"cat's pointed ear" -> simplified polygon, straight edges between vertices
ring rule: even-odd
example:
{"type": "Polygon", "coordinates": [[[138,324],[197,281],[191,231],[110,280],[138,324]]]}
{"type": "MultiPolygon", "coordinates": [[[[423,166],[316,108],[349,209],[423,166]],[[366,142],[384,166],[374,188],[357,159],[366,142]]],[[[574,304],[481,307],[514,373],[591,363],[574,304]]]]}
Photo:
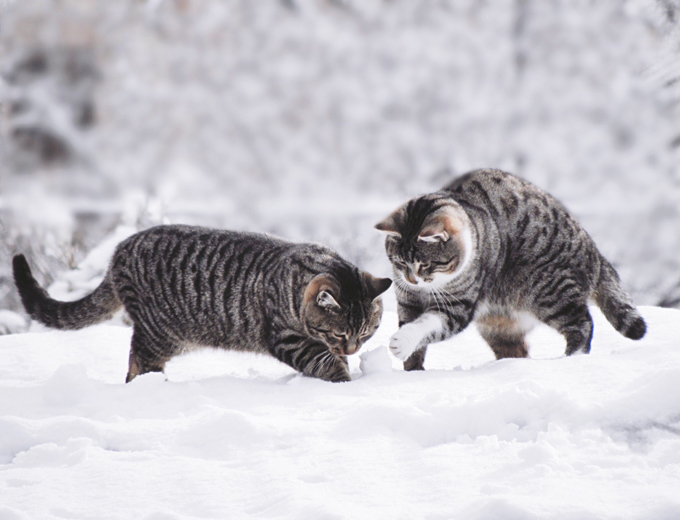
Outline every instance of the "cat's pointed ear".
{"type": "Polygon", "coordinates": [[[379,278],[375,277],[368,273],[364,272],[362,276],[369,295],[372,300],[376,298],[386,291],[392,284],[392,280],[388,278],[379,278]]]}
{"type": "Polygon", "coordinates": [[[401,238],[406,212],[406,208],[405,205],[400,207],[382,221],[375,225],[375,229],[397,238],[401,238]]]}
{"type": "Polygon", "coordinates": [[[313,301],[320,307],[325,308],[341,308],[332,294],[339,294],[339,287],[333,278],[326,274],[319,274],[308,283],[303,298],[303,307],[313,301]]]}
{"type": "Polygon", "coordinates": [[[335,299],[329,292],[323,290],[318,293],[316,298],[316,302],[318,306],[324,309],[333,310],[335,311],[340,310],[340,306],[335,299]]]}
{"type": "Polygon", "coordinates": [[[426,242],[445,242],[451,237],[459,233],[465,226],[463,210],[458,207],[450,205],[445,205],[428,216],[418,237],[418,240],[426,242]]]}

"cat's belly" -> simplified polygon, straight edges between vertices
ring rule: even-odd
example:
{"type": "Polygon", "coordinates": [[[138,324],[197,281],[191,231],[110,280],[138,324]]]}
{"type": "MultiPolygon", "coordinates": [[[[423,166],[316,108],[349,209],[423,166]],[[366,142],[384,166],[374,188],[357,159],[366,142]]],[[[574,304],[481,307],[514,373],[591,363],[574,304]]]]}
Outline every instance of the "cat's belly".
{"type": "Polygon", "coordinates": [[[181,346],[181,352],[189,352],[193,350],[206,348],[261,353],[269,353],[264,340],[259,340],[231,338],[226,340],[221,338],[204,338],[195,338],[185,339],[178,342],[181,346]]]}
{"type": "Polygon", "coordinates": [[[525,310],[519,310],[507,305],[485,302],[480,302],[477,307],[474,318],[474,320],[478,327],[483,327],[497,329],[504,329],[510,332],[518,334],[525,334],[532,330],[539,322],[533,313],[525,310]]]}
{"type": "Polygon", "coordinates": [[[254,343],[246,341],[218,341],[192,340],[179,341],[181,354],[202,349],[214,349],[229,350],[259,353],[264,354],[268,354],[269,352],[264,343],[254,343]]]}
{"type": "Polygon", "coordinates": [[[166,315],[165,330],[169,336],[174,338],[176,344],[180,345],[183,353],[198,348],[214,348],[227,350],[246,351],[260,353],[268,352],[265,338],[262,333],[262,329],[258,323],[251,322],[245,327],[243,323],[233,322],[229,323],[225,320],[214,316],[210,316],[206,314],[197,314],[194,319],[172,320],[166,315]]]}

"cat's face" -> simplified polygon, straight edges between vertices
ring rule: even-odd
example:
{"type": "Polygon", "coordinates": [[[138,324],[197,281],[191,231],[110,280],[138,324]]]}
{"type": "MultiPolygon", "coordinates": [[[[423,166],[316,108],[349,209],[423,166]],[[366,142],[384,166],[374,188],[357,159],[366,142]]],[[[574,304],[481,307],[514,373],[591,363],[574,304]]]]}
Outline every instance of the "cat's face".
{"type": "Polygon", "coordinates": [[[327,274],[318,275],[307,286],[303,299],[303,320],[310,335],[328,345],[329,349],[336,355],[352,355],[375,333],[380,323],[382,314],[382,302],[379,296],[392,284],[389,278],[376,278],[367,273],[360,273],[358,277],[339,277],[327,274]]]}
{"type": "Polygon", "coordinates": [[[462,208],[453,201],[432,195],[428,195],[411,200],[402,206],[375,227],[387,235],[385,244],[388,257],[393,266],[398,284],[403,287],[429,289],[444,286],[456,277],[466,268],[472,254],[472,243],[469,219],[462,208]]]}

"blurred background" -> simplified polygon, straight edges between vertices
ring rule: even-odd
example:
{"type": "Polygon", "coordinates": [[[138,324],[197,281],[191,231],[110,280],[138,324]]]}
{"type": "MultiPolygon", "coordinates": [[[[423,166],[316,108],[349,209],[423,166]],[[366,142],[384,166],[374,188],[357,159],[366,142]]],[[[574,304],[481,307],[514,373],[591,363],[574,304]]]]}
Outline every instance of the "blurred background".
{"type": "Polygon", "coordinates": [[[79,293],[79,278],[65,275],[113,233],[163,223],[186,223],[274,233],[291,239],[325,243],[361,267],[381,276],[390,273],[380,237],[371,226],[409,197],[438,189],[457,175],[477,167],[497,167],[516,173],[552,193],[574,213],[618,270],[637,303],[680,306],[680,0],[502,0],[147,0],[0,0],[0,308],[8,317],[4,332],[19,328],[9,311],[22,311],[11,277],[11,254],[26,252],[41,282],[48,284],[67,276],[66,292],[79,293]]]}

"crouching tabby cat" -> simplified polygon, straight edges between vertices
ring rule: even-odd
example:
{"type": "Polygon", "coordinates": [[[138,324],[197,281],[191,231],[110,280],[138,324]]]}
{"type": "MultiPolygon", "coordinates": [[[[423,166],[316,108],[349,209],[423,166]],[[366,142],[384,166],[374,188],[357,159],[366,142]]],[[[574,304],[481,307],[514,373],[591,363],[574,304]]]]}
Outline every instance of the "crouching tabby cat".
{"type": "Polygon", "coordinates": [[[159,226],[133,235],[118,245],[102,284],[92,293],[76,302],[61,302],[51,299],[35,280],[23,255],[16,255],[13,261],[14,278],[24,305],[31,317],[48,326],[60,329],[77,329],[103,321],[123,306],[134,321],[127,381],[142,373],[161,370],[171,357],[198,345],[270,354],[306,375],[336,382],[350,380],[346,356],[355,353],[379,326],[382,312],[381,295],[390,285],[392,280],[376,278],[358,269],[327,248],[310,244],[296,244],[265,235],[214,230],[184,226],[159,226]]]}
{"type": "Polygon", "coordinates": [[[481,334],[498,358],[528,356],[525,334],[536,319],[554,328],[566,338],[566,354],[590,351],[593,326],[587,303],[592,298],[616,330],[630,339],[641,339],[646,331],[646,325],[624,290],[612,265],[602,256],[589,236],[559,202],[527,181],[498,170],[477,170],[460,177],[440,191],[412,199],[375,227],[387,234],[385,247],[394,269],[400,328],[390,340],[390,350],[400,359],[405,360],[405,370],[423,369],[427,344],[447,339],[463,330],[474,320],[481,334]]]}

